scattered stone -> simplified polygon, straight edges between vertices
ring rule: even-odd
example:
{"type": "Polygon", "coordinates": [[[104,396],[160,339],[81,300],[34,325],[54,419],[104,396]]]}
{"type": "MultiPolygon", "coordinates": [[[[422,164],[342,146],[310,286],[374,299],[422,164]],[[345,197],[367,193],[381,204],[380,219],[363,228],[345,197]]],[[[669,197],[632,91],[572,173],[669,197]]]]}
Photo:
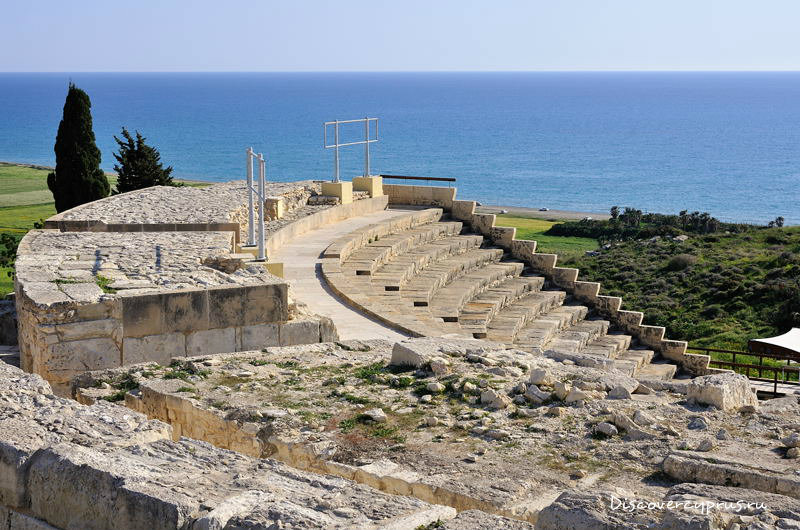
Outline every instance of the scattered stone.
{"type": "Polygon", "coordinates": [[[710,438],[706,438],[701,441],[697,447],[697,451],[706,452],[713,450],[715,446],[714,440],[710,438]]]}
{"type": "Polygon", "coordinates": [[[436,382],[429,382],[426,387],[428,391],[436,393],[440,393],[444,391],[446,387],[442,383],[436,382]]]}
{"type": "Polygon", "coordinates": [[[450,363],[446,359],[440,358],[435,358],[430,361],[431,372],[432,371],[436,377],[441,377],[446,375],[450,373],[450,363]]]}
{"type": "Polygon", "coordinates": [[[700,416],[693,416],[688,424],[688,428],[694,430],[707,430],[709,426],[707,421],[704,417],[700,416]]]}
{"type": "Polygon", "coordinates": [[[489,389],[481,393],[481,403],[487,406],[488,408],[497,410],[507,408],[511,403],[511,399],[506,395],[493,389],[489,389]]]}
{"type": "Polygon", "coordinates": [[[527,391],[527,386],[524,382],[520,382],[513,388],[513,392],[517,394],[523,394],[527,391]]]}
{"type": "Polygon", "coordinates": [[[567,403],[572,403],[580,401],[584,401],[589,400],[591,396],[587,392],[580,389],[574,386],[569,392],[567,396],[563,400],[567,403]]]}
{"type": "Polygon", "coordinates": [[[789,448],[796,448],[800,447],[800,432],[796,432],[782,439],[782,443],[789,448]]]}
{"type": "Polygon", "coordinates": [[[654,390],[649,386],[643,383],[640,383],[636,388],[634,391],[635,394],[648,395],[653,394],[654,390]]]}
{"type": "Polygon", "coordinates": [[[722,373],[693,378],[689,385],[687,392],[688,397],[700,403],[714,406],[726,412],[737,411],[747,407],[757,410],[759,405],[757,397],[750,384],[750,380],[744,375],[732,373],[722,373]]]}
{"type": "Polygon", "coordinates": [[[528,383],[534,385],[547,385],[550,383],[550,379],[548,375],[546,370],[542,369],[535,369],[531,371],[529,376],[528,383]]]}
{"type": "Polygon", "coordinates": [[[786,453],[786,457],[790,459],[795,459],[800,458],[800,447],[793,447],[788,449],[786,453]]]}
{"type": "Polygon", "coordinates": [[[571,390],[571,386],[567,383],[561,381],[557,381],[554,385],[554,394],[559,400],[564,401],[571,390]]]}
{"type": "Polygon", "coordinates": [[[621,386],[616,386],[610,390],[607,396],[610,399],[631,399],[631,394],[630,390],[625,387],[621,386]]]}
{"type": "Polygon", "coordinates": [[[375,408],[365,411],[363,414],[371,420],[377,423],[383,423],[387,421],[387,416],[383,410],[379,408],[375,408]]]}
{"type": "Polygon", "coordinates": [[[552,394],[541,390],[535,385],[530,385],[525,393],[525,397],[534,403],[539,404],[549,400],[552,398],[552,394]]]}
{"type": "Polygon", "coordinates": [[[432,395],[428,394],[424,394],[419,398],[419,402],[424,404],[431,403],[433,399],[432,395]]]}
{"type": "Polygon", "coordinates": [[[716,433],[716,438],[719,440],[728,440],[730,437],[727,431],[723,428],[716,433]]]}
{"type": "Polygon", "coordinates": [[[633,420],[637,425],[642,426],[647,426],[651,425],[655,423],[655,419],[651,416],[642,410],[640,409],[635,412],[633,416],[633,420]]]}
{"type": "Polygon", "coordinates": [[[558,417],[562,415],[563,415],[563,408],[561,407],[556,406],[554,407],[550,407],[546,414],[549,416],[553,416],[558,417]]]}
{"type": "Polygon", "coordinates": [[[594,432],[603,434],[610,437],[618,434],[618,429],[614,425],[607,422],[601,422],[594,427],[594,432]]]}
{"type": "Polygon", "coordinates": [[[437,417],[433,416],[427,416],[425,420],[425,424],[429,427],[434,427],[438,425],[439,421],[437,417]]]}
{"type": "Polygon", "coordinates": [[[462,388],[462,392],[466,394],[472,394],[476,392],[477,390],[477,386],[471,382],[468,381],[463,384],[462,388]]]}

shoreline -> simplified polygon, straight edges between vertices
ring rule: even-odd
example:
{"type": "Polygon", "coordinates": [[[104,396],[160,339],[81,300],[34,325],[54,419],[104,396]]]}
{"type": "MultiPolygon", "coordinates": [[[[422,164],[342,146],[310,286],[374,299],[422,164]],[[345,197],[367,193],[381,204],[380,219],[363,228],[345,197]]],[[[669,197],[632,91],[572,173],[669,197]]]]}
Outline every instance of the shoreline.
{"type": "Polygon", "coordinates": [[[587,217],[597,220],[606,220],[610,219],[610,215],[605,213],[587,212],[564,210],[555,210],[541,211],[537,208],[513,206],[482,205],[476,208],[476,212],[481,213],[489,213],[500,214],[501,210],[506,210],[508,215],[537,219],[562,221],[563,220],[580,220],[587,217]]]}

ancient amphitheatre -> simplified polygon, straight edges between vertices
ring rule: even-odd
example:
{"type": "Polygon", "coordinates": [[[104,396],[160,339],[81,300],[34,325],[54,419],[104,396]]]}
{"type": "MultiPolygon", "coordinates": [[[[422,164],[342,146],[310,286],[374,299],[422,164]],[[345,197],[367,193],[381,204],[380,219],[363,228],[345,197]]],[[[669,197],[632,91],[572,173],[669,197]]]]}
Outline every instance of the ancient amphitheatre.
{"type": "Polygon", "coordinates": [[[25,237],[19,247],[15,278],[21,369],[0,363],[0,526],[23,529],[177,529],[356,528],[360,529],[621,528],[796,528],[800,526],[800,406],[795,395],[759,402],[745,377],[708,367],[708,357],[686,353],[686,343],[665,338],[663,328],[643,325],[643,315],[602,292],[602,285],[581,280],[579,270],[559,267],[556,255],[536,253],[536,242],[515,239],[515,229],[495,225],[495,215],[475,213],[476,202],[456,198],[456,188],[384,184],[378,176],[332,186],[310,181],[269,185],[266,265],[241,246],[248,224],[244,183],[238,181],[201,188],[151,188],[103,199],[57,215],[25,237]],[[622,499],[642,505],[630,510],[617,505],[622,499]]]}

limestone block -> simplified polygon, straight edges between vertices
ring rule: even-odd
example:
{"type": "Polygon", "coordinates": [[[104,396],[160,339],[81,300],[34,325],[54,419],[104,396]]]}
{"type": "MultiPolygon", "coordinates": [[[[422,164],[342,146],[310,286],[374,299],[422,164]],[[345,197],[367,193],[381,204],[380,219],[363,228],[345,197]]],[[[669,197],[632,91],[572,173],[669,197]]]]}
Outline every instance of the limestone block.
{"type": "Polygon", "coordinates": [[[452,210],[453,203],[456,193],[456,188],[448,187],[428,187],[431,189],[432,199],[431,205],[439,206],[448,211],[452,210]]]}
{"type": "Polygon", "coordinates": [[[511,244],[511,252],[514,257],[529,263],[536,250],[537,242],[532,240],[526,240],[512,239],[511,244]]]}
{"type": "Polygon", "coordinates": [[[60,287],[62,291],[73,300],[84,302],[98,302],[103,293],[103,292],[98,285],[92,282],[93,283],[69,283],[61,284],[60,287]]]}
{"type": "Polygon", "coordinates": [[[241,330],[241,346],[242,350],[258,350],[267,347],[280,345],[279,324],[275,323],[270,323],[266,324],[260,324],[247,326],[243,326],[241,330]]]}
{"type": "Polygon", "coordinates": [[[121,322],[114,319],[104,319],[102,320],[94,320],[56,325],[55,329],[62,341],[67,341],[78,340],[88,338],[107,337],[112,336],[113,332],[119,328],[121,329],[121,322]]]}
{"type": "Polygon", "coordinates": [[[746,406],[757,408],[759,407],[757,396],[751,387],[749,379],[741,374],[729,373],[710,375],[695,378],[689,383],[687,397],[701,403],[714,406],[725,411],[736,411],[746,406]]]}
{"type": "Polygon", "coordinates": [[[288,319],[288,288],[286,284],[269,284],[271,285],[246,286],[244,296],[243,318],[232,325],[250,325],[262,323],[284,321],[288,319]]]}
{"type": "Polygon", "coordinates": [[[209,308],[209,328],[213,329],[218,328],[229,328],[239,326],[244,323],[245,305],[245,297],[246,289],[243,287],[226,287],[213,288],[208,290],[209,308]]]}
{"type": "Polygon", "coordinates": [[[510,227],[496,226],[490,230],[490,237],[494,243],[505,248],[510,248],[516,234],[516,228],[510,227]]]}
{"type": "Polygon", "coordinates": [[[145,470],[135,467],[131,461],[114,454],[108,454],[74,445],[62,444],[43,450],[31,466],[29,473],[29,488],[32,512],[60,528],[95,530],[109,529],[122,530],[171,530],[182,527],[199,507],[188,496],[154,484],[148,485],[147,475],[160,474],[154,470],[145,470]]]}
{"type": "Polygon", "coordinates": [[[321,195],[338,197],[340,200],[340,204],[345,205],[353,203],[353,193],[352,195],[353,187],[352,182],[347,182],[342,181],[338,182],[323,182],[321,188],[321,195]]]}
{"type": "Polygon", "coordinates": [[[354,191],[367,191],[371,197],[383,196],[383,191],[382,176],[370,176],[368,177],[353,177],[352,182],[354,191]]]}
{"type": "Polygon", "coordinates": [[[93,338],[81,340],[57,343],[52,345],[49,351],[43,355],[44,368],[47,372],[46,379],[53,381],[65,382],[74,375],[85,371],[119,367],[121,355],[119,346],[110,338],[93,338]]]}
{"type": "Polygon", "coordinates": [[[320,322],[316,319],[298,319],[285,322],[280,325],[280,346],[286,346],[316,343],[320,342],[320,322]]]}
{"type": "Polygon", "coordinates": [[[329,317],[319,316],[320,326],[320,342],[333,342],[339,340],[338,332],[332,319],[328,318],[329,317]]]}
{"type": "Polygon", "coordinates": [[[206,330],[186,334],[186,356],[216,353],[224,353],[237,351],[236,331],[234,327],[206,330]]]}
{"type": "Polygon", "coordinates": [[[638,330],[637,337],[641,343],[655,349],[660,349],[662,339],[663,339],[665,331],[664,327],[657,326],[641,325],[638,330]]]}
{"type": "Polygon", "coordinates": [[[166,293],[163,295],[165,331],[170,332],[182,332],[204,330],[209,328],[209,313],[208,292],[204,290],[188,290],[184,291],[166,293]]]}
{"type": "Polygon", "coordinates": [[[414,342],[399,342],[394,344],[390,364],[394,366],[411,366],[419,368],[428,363],[435,357],[440,356],[441,352],[439,346],[432,342],[416,341],[414,342]]]}
{"type": "Polygon", "coordinates": [[[392,184],[383,185],[384,192],[388,195],[390,204],[413,204],[413,187],[411,186],[392,184]]]}
{"type": "Polygon", "coordinates": [[[496,214],[474,214],[471,221],[472,227],[475,231],[483,235],[488,236],[491,234],[491,229],[495,226],[496,214]]]}
{"type": "Polygon", "coordinates": [[[467,222],[471,222],[476,206],[476,201],[454,200],[452,206],[451,216],[455,219],[467,222]]]}
{"type": "Polygon", "coordinates": [[[163,295],[158,294],[138,295],[126,296],[122,298],[123,337],[140,337],[149,335],[162,334],[165,330],[165,321],[163,308],[164,302],[163,295]]]}
{"type": "Polygon", "coordinates": [[[4,506],[0,506],[0,528],[12,530],[59,530],[39,519],[11,510],[4,506]]]}
{"type": "Polygon", "coordinates": [[[557,254],[533,254],[530,259],[531,266],[536,270],[548,273],[554,268],[557,260],[557,254]]]}
{"type": "Polygon", "coordinates": [[[168,334],[153,335],[139,338],[129,337],[123,339],[122,365],[128,365],[146,362],[155,362],[162,365],[168,365],[173,357],[186,356],[186,345],[185,336],[181,333],[166,333],[168,334]]]}
{"type": "Polygon", "coordinates": [[[265,204],[265,213],[267,218],[271,220],[280,219],[284,217],[286,211],[286,207],[284,198],[271,196],[272,197],[266,197],[265,204]]]}

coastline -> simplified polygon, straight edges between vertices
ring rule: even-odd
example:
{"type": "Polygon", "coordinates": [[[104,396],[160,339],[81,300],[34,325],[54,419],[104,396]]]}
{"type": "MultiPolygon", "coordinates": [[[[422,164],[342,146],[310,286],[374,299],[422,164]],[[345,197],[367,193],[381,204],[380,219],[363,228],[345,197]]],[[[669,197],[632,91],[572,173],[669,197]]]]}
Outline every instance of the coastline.
{"type": "Polygon", "coordinates": [[[489,213],[500,214],[501,210],[506,210],[508,215],[537,219],[562,221],[563,220],[580,220],[587,217],[597,220],[605,220],[610,219],[610,215],[605,213],[586,212],[563,210],[555,210],[541,211],[537,208],[510,206],[482,205],[475,208],[478,213],[489,213]]]}

